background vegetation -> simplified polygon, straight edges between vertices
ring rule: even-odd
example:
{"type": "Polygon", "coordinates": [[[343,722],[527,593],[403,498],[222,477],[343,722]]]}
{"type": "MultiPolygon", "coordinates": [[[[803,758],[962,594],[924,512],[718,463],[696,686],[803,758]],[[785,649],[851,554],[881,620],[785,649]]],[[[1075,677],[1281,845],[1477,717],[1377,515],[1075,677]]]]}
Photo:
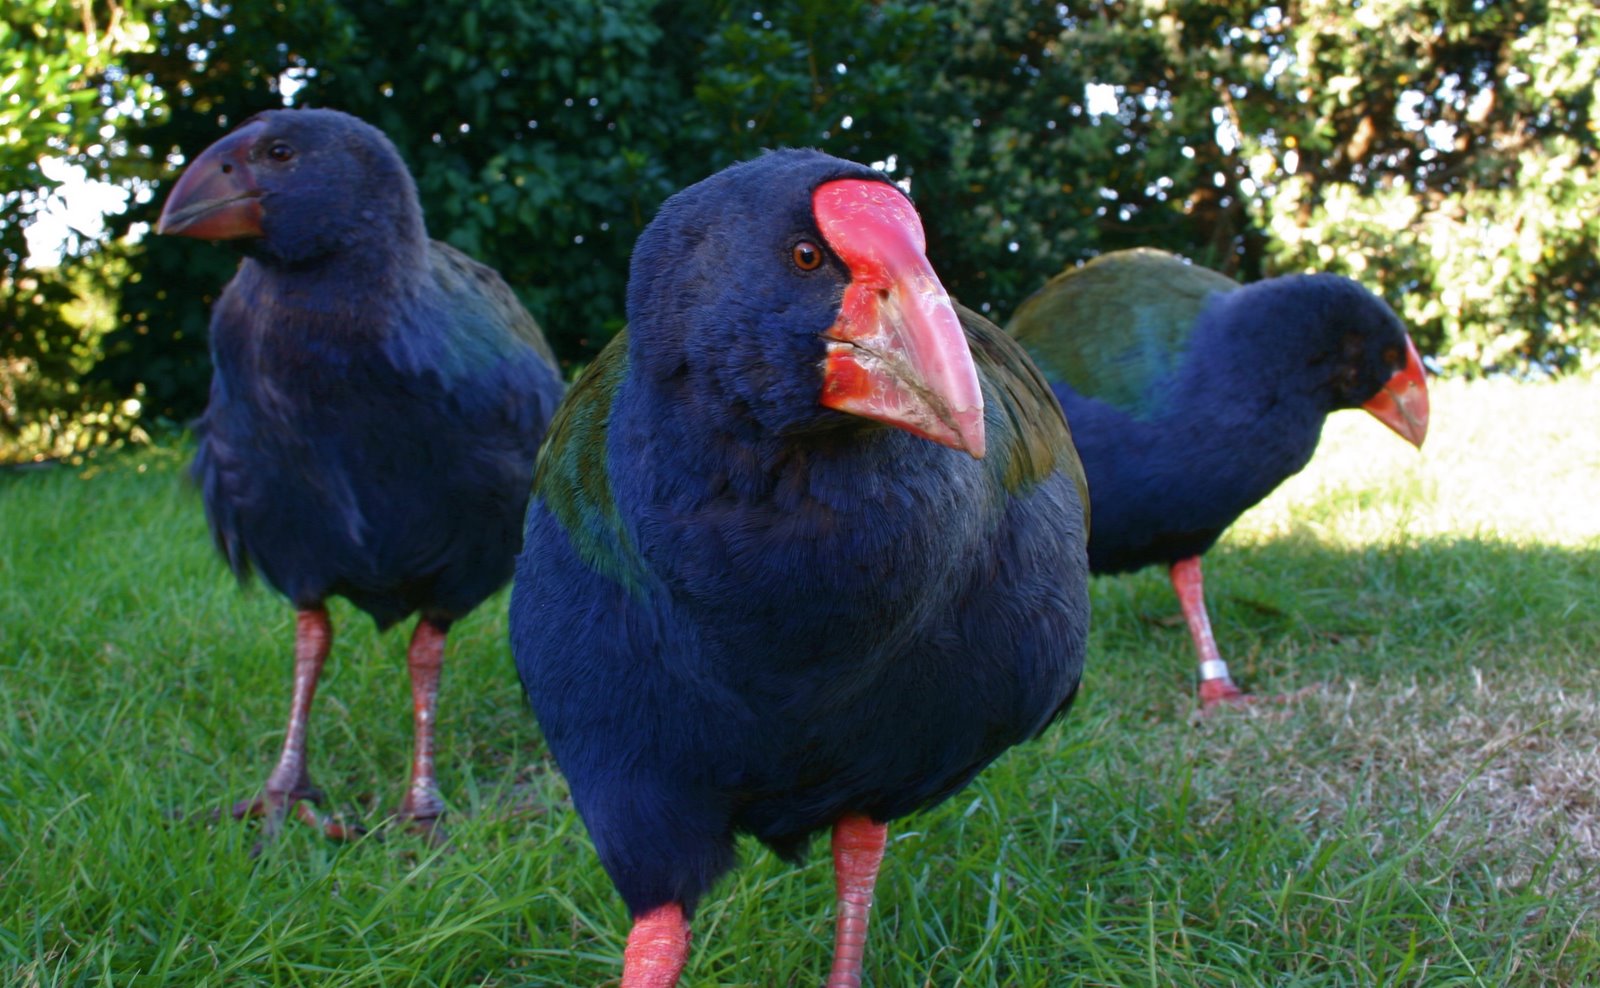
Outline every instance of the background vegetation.
{"type": "MultiPolygon", "coordinates": [[[[1600,667],[1600,514],[1592,510],[1600,434],[1572,423],[1600,421],[1600,381],[1446,381],[1435,388],[1433,428],[1422,456],[1363,414],[1334,415],[1314,463],[1238,524],[1206,559],[1212,614],[1223,650],[1247,686],[1267,693],[1321,684],[1287,716],[1223,715],[1192,724],[1194,654],[1161,572],[1093,581],[1094,622],[1084,692],[1068,719],[1001,759],[948,803],[895,824],[878,891],[865,975],[873,988],[1077,988],[1081,986],[1560,988],[1600,984],[1600,667]]],[[[179,479],[189,449],[162,444],[85,467],[0,477],[0,984],[24,986],[615,986],[627,922],[526,708],[507,649],[504,597],[490,601],[452,631],[439,711],[440,773],[453,840],[442,850],[384,831],[342,847],[295,823],[259,860],[248,856],[257,828],[208,816],[258,787],[280,748],[289,690],[293,611],[271,591],[240,592],[212,551],[196,497],[179,479]]],[[[400,628],[380,637],[359,611],[335,600],[336,644],[318,693],[309,751],[313,773],[339,811],[374,826],[401,800],[410,750],[410,708],[400,628]]],[[[747,844],[742,866],[702,904],[685,986],[817,986],[826,970],[833,913],[832,871],[822,842],[799,869],[747,844]]]]}
{"type": "Polygon", "coordinates": [[[1167,247],[1245,279],[1312,267],[1349,272],[1386,294],[1442,369],[1463,374],[1581,372],[1600,365],[1600,162],[1597,158],[1600,14],[1590,0],[1283,0],[1088,0],[1084,2],[817,0],[747,3],[660,0],[309,0],[288,4],[217,4],[195,0],[10,0],[0,46],[0,458],[70,454],[148,423],[185,420],[204,402],[206,308],[236,262],[227,249],[144,236],[181,164],[253,111],[290,104],[341,107],[390,132],[416,174],[432,232],[499,267],[546,328],[563,359],[581,363],[620,326],[627,255],[636,234],[670,192],[765,146],[808,144],[884,167],[909,184],[928,222],[932,257],[954,293],[1002,318],[1050,273],[1103,250],[1143,244],[1167,247]],[[106,228],[67,235],[59,267],[28,265],[23,229],[40,218],[72,167],[127,191],[128,208],[106,228]]]}
{"type": "MultiPolygon", "coordinates": [[[[1461,378],[1436,385],[1428,451],[1421,458],[1364,416],[1335,416],[1315,463],[1239,524],[1207,560],[1214,622],[1235,672],[1263,693],[1321,683],[1292,715],[1190,719],[1193,653],[1160,573],[1095,581],[1091,677],[1071,719],[1000,761],[955,800],[896,826],[880,887],[866,970],[871,985],[1571,985],[1600,983],[1600,671],[1600,514],[1594,510],[1600,383],[1576,379],[1599,368],[1600,16],[1590,0],[992,2],[584,0],[311,0],[233,5],[199,0],[10,0],[0,31],[0,461],[77,456],[194,414],[204,396],[207,307],[237,261],[216,246],[144,236],[182,163],[252,112],[285,104],[340,106],[388,130],[416,173],[432,231],[501,268],[572,364],[584,361],[620,324],[627,251],[670,192],[765,146],[805,143],[882,166],[910,185],[928,224],[934,261],[956,294],[1001,318],[1050,273],[1104,249],[1157,244],[1248,280],[1308,266],[1351,272],[1388,296],[1440,368],[1461,378]],[[28,242],[78,173],[120,191],[108,225],[68,230],[33,263],[28,242]],[[1504,377],[1563,377],[1535,388],[1504,377]]],[[[491,601],[453,631],[441,711],[441,776],[452,814],[447,848],[384,832],[338,847],[298,827],[253,861],[254,828],[208,816],[258,786],[281,741],[292,615],[271,592],[240,593],[213,556],[196,499],[181,486],[184,438],[78,469],[0,477],[0,984],[594,985],[615,978],[626,922],[522,702],[505,644],[503,600],[491,601]]],[[[335,653],[319,695],[310,757],[339,809],[373,825],[399,801],[411,727],[399,633],[381,636],[340,601],[335,653]]],[[[702,907],[687,984],[816,984],[829,947],[832,889],[824,853],[795,870],[748,846],[743,867],[702,907]]]]}

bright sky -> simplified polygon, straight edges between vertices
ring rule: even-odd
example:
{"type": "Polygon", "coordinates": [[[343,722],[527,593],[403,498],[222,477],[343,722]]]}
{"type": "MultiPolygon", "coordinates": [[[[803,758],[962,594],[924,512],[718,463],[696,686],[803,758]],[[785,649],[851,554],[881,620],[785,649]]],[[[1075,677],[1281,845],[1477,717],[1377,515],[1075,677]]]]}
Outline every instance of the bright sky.
{"type": "MultiPolygon", "coordinates": [[[[63,183],[50,198],[46,206],[34,214],[24,231],[29,251],[28,264],[36,268],[50,267],[59,264],[62,246],[72,228],[89,238],[99,238],[105,231],[104,215],[125,212],[130,195],[129,191],[106,182],[89,180],[83,168],[53,158],[45,158],[40,160],[40,168],[48,178],[63,183]]],[[[143,231],[135,229],[134,236],[143,231]]]]}
{"type": "Polygon", "coordinates": [[[1116,86],[1108,84],[1091,83],[1085,86],[1085,99],[1087,106],[1087,110],[1091,116],[1097,116],[1116,113],[1118,109],[1118,95],[1116,86]]]}

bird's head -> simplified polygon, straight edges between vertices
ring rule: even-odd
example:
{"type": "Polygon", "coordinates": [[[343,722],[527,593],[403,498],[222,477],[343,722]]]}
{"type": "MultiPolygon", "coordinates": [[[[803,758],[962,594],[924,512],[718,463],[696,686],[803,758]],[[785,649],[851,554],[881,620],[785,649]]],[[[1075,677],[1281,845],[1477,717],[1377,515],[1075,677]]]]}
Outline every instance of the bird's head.
{"type": "Polygon", "coordinates": [[[1320,371],[1333,395],[1336,408],[1362,408],[1420,449],[1428,428],[1429,404],[1424,370],[1418,352],[1398,317],[1382,299],[1350,279],[1330,274],[1305,277],[1314,302],[1321,310],[1323,333],[1319,351],[1320,371]]]}
{"type": "Polygon", "coordinates": [[[395,147],[381,131],[351,115],[328,109],[272,110],[252,117],[206,149],[189,164],[169,196],[157,225],[157,233],[236,242],[247,254],[270,263],[300,267],[359,244],[418,244],[425,238],[415,186],[395,147]]]}
{"type": "Polygon", "coordinates": [[[955,311],[925,254],[923,227],[909,199],[879,172],[810,150],[785,150],[731,167],[671,197],[641,236],[634,251],[627,294],[633,365],[659,382],[708,382],[718,396],[768,432],[784,435],[839,428],[842,423],[870,418],[981,458],[984,452],[983,407],[976,369],[955,311]]]}
{"type": "Polygon", "coordinates": [[[1398,317],[1382,299],[1351,278],[1326,273],[1279,276],[1211,296],[1209,326],[1225,330],[1227,373],[1272,381],[1275,398],[1302,403],[1319,418],[1339,409],[1363,408],[1419,449],[1427,432],[1429,405],[1424,370],[1417,351],[1398,317]]]}

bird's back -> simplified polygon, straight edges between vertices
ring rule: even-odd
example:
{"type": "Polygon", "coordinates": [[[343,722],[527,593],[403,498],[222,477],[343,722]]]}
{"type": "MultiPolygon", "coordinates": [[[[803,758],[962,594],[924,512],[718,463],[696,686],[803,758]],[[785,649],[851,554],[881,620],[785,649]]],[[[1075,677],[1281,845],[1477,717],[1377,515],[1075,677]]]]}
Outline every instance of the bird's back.
{"type": "Polygon", "coordinates": [[[1079,396],[1093,398],[1137,417],[1157,415],[1162,405],[1161,383],[1169,378],[1182,359],[1201,314],[1215,295],[1238,289],[1236,281],[1156,249],[1135,249],[1108,254],[1057,275],[1020,305],[1007,328],[1020,341],[1053,385],[1067,385],[1079,396]]]}

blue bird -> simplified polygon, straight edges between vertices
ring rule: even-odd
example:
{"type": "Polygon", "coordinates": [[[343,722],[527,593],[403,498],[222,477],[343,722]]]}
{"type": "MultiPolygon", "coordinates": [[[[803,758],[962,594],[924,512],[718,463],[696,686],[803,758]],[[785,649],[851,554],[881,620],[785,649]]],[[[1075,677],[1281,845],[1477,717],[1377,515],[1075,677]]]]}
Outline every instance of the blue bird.
{"type": "Polygon", "coordinates": [[[246,256],[214,306],[210,330],[214,370],[208,407],[196,427],[198,450],[192,467],[218,549],[242,581],[255,569],[297,608],[293,700],[281,756],[258,797],[234,806],[235,817],[265,816],[264,833],[274,834],[289,810],[337,838],[347,831],[308,806],[324,799],[306,769],[306,737],[313,694],[332,639],[326,599],[343,595],[384,628],[418,612],[407,656],[414,700],[415,754],[399,818],[429,830],[444,809],[434,772],[434,719],[446,630],[510,578],[539,441],[564,390],[559,371],[538,327],[495,271],[427,236],[415,185],[395,148],[383,133],[353,116],[330,110],[283,110],[256,115],[204,151],[186,169],[161,212],[158,233],[234,242],[246,256]]]}
{"type": "Polygon", "coordinates": [[[1235,685],[1214,641],[1204,601],[1200,558],[1235,519],[1309,462],[1327,415],[1338,409],[1362,407],[1420,449],[1428,424],[1428,398],[1421,360],[1398,318],[1382,300],[1349,278],[1325,274],[1284,276],[1242,286],[1228,278],[1160,251],[1141,249],[1111,253],[1057,276],[1019,306],[1008,327],[1045,373],[1070,420],[1092,494],[1095,524],[1088,551],[1093,573],[1119,573],[1157,564],[1167,566],[1200,659],[1199,699],[1203,709],[1252,699],[1235,685]]]}
{"type": "Polygon", "coordinates": [[[1067,425],[1044,380],[1008,336],[949,300],[926,256],[922,227],[910,200],[877,171],[814,151],[783,150],[731,167],[671,197],[641,236],[631,259],[627,325],[574,386],[542,450],[510,607],[513,650],[524,687],[601,859],[633,916],[621,983],[628,988],[673,986],[688,954],[689,920],[705,891],[733,864],[735,835],[750,833],[785,858],[798,859],[814,832],[832,828],[839,901],[831,986],[859,985],[870,902],[889,822],[952,795],[1009,747],[1035,735],[1067,708],[1079,682],[1088,624],[1085,488],[1067,425]]]}

